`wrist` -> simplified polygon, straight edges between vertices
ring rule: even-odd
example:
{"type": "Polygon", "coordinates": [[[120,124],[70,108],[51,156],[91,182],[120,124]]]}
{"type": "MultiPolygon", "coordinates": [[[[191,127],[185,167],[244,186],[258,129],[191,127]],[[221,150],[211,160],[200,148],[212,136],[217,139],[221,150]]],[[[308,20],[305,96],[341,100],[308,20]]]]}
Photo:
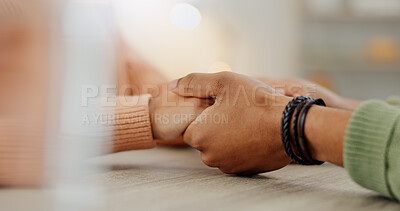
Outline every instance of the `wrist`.
{"type": "Polygon", "coordinates": [[[317,106],[313,106],[310,110],[305,122],[305,136],[308,141],[308,145],[311,155],[315,160],[324,161],[330,162],[342,166],[343,164],[343,150],[344,138],[347,125],[348,122],[351,117],[352,113],[351,111],[337,109],[317,106]]]}
{"type": "Polygon", "coordinates": [[[310,152],[310,148],[307,143],[308,142],[305,136],[305,132],[304,128],[306,117],[313,105],[318,105],[325,106],[324,100],[320,99],[315,99],[308,97],[302,96],[298,96],[291,100],[287,105],[284,110],[282,115],[281,126],[281,138],[284,149],[286,153],[291,159],[297,163],[304,165],[319,165],[324,163],[312,157],[310,152]]]}
{"type": "Polygon", "coordinates": [[[308,141],[308,147],[310,152],[313,159],[320,161],[328,161],[329,159],[329,150],[326,149],[323,145],[322,141],[317,138],[316,134],[318,133],[320,129],[317,121],[320,121],[316,119],[318,115],[322,112],[323,108],[321,107],[313,106],[310,110],[305,123],[305,135],[308,141]]]}
{"type": "Polygon", "coordinates": [[[270,130],[272,130],[265,135],[272,136],[276,136],[276,137],[272,139],[275,140],[277,144],[278,147],[276,151],[280,163],[284,163],[286,165],[293,161],[291,159],[285,151],[284,147],[282,143],[281,132],[281,128],[282,116],[285,109],[289,102],[293,99],[292,97],[282,96],[277,96],[269,95],[268,98],[273,102],[272,105],[268,106],[266,109],[270,111],[266,112],[265,113],[264,118],[267,125],[271,125],[270,130]]]}
{"type": "MultiPolygon", "coordinates": [[[[271,114],[275,114],[273,115],[269,115],[265,118],[272,119],[273,119],[273,123],[275,126],[275,128],[278,128],[278,134],[280,134],[280,128],[282,117],[282,115],[285,109],[289,102],[293,99],[292,97],[282,96],[268,96],[273,98],[273,108],[275,111],[271,114]]],[[[270,111],[269,113],[271,113],[270,111]]]]}

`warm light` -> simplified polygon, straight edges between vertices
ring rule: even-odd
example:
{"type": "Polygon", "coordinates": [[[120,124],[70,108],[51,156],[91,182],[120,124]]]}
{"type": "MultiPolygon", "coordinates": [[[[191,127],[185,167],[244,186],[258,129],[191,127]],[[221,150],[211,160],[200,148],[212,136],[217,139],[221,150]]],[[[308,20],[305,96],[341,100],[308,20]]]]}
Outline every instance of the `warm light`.
{"type": "Polygon", "coordinates": [[[225,71],[232,71],[231,67],[228,64],[224,62],[218,61],[219,62],[215,62],[212,64],[211,65],[208,70],[209,73],[215,73],[225,71]]]}
{"type": "Polygon", "coordinates": [[[171,12],[171,22],[179,28],[185,30],[189,30],[193,29],[200,23],[201,19],[201,15],[198,9],[191,5],[187,3],[180,3],[176,5],[175,5],[171,12]]]}

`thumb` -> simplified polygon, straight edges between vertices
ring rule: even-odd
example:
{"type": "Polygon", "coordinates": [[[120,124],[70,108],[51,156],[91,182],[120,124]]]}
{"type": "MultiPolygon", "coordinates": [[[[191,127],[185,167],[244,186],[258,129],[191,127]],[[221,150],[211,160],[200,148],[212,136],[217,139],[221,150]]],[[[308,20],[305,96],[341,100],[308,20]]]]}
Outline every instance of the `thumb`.
{"type": "Polygon", "coordinates": [[[227,84],[232,73],[224,72],[216,73],[211,74],[207,73],[192,73],[184,77],[177,80],[173,81],[170,85],[172,89],[171,91],[178,95],[186,97],[209,98],[215,98],[223,92],[224,88],[227,84]]]}

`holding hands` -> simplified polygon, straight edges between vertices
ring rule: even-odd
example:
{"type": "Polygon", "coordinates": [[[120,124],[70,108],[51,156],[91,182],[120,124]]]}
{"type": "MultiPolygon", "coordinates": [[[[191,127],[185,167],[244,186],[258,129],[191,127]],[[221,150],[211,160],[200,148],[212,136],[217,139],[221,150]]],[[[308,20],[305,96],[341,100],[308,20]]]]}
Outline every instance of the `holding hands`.
{"type": "Polygon", "coordinates": [[[207,108],[188,127],[183,137],[184,141],[191,146],[201,151],[201,159],[207,165],[213,167],[217,167],[225,173],[235,173],[252,174],[279,169],[290,163],[290,159],[286,155],[281,143],[280,134],[280,127],[281,115],[286,105],[291,99],[278,93],[273,89],[260,81],[252,79],[246,76],[228,72],[223,72],[214,74],[190,74],[177,82],[176,86],[172,91],[177,94],[187,97],[207,98],[211,98],[215,99],[215,104],[207,108]],[[221,118],[214,118],[219,115],[227,117],[228,122],[214,121],[221,118]]]}
{"type": "Polygon", "coordinates": [[[344,107],[349,110],[354,109],[357,103],[350,102],[330,91],[310,82],[294,79],[277,81],[265,80],[261,81],[242,75],[230,72],[222,72],[213,74],[193,73],[171,83],[172,92],[178,96],[193,99],[211,100],[212,104],[207,104],[199,115],[192,119],[188,124],[183,136],[184,142],[201,152],[201,159],[207,166],[219,168],[222,172],[230,174],[253,174],[275,170],[290,164],[291,160],[286,153],[282,144],[280,130],[282,114],[287,104],[291,101],[293,97],[303,95],[308,96],[316,93],[307,93],[307,86],[316,86],[318,92],[316,97],[323,98],[331,108],[312,108],[308,119],[313,119],[305,126],[306,138],[310,140],[309,147],[313,158],[323,161],[329,161],[338,165],[342,165],[342,154],[344,130],[351,113],[335,109],[344,107]],[[265,83],[266,82],[273,86],[286,87],[283,92],[277,91],[265,83]],[[331,130],[327,133],[326,127],[332,128],[334,123],[337,130],[331,130]],[[293,89],[294,86],[302,88],[303,89],[293,89]],[[325,138],[326,142],[319,142],[325,138]]]}
{"type": "Polygon", "coordinates": [[[157,94],[154,94],[149,103],[149,109],[151,121],[153,137],[156,139],[163,141],[169,141],[174,140],[181,136],[190,123],[206,108],[210,105],[210,101],[205,99],[197,98],[187,98],[177,95],[169,90],[167,85],[163,85],[156,88],[156,91],[152,90],[157,94]]]}
{"type": "Polygon", "coordinates": [[[201,152],[201,159],[207,166],[219,168],[222,172],[230,174],[255,174],[279,169],[289,164],[291,160],[286,153],[281,140],[281,124],[282,114],[287,104],[296,96],[308,96],[322,98],[326,101],[329,108],[324,108],[317,106],[311,108],[305,126],[305,137],[308,141],[308,147],[312,157],[316,160],[327,161],[339,165],[343,164],[342,156],[344,131],[351,114],[350,110],[354,109],[359,103],[355,101],[350,102],[330,91],[310,82],[296,79],[289,79],[277,81],[262,79],[262,81],[231,72],[222,72],[213,74],[193,73],[171,83],[171,90],[166,91],[167,101],[155,96],[150,102],[150,109],[154,137],[163,140],[170,140],[179,137],[183,132],[183,141],[201,152]],[[161,114],[163,118],[170,120],[167,124],[155,116],[161,114]],[[317,92],[308,92],[310,86],[316,88],[317,92]],[[268,85],[285,89],[278,91],[268,85]],[[179,114],[177,119],[173,115],[179,114]]]}

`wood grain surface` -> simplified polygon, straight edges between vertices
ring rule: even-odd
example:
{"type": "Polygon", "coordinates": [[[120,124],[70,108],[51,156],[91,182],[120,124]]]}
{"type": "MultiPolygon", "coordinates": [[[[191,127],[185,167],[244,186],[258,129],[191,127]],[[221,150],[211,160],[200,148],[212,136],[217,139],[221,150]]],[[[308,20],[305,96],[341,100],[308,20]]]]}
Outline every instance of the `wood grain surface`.
{"type": "MultiPolygon", "coordinates": [[[[101,200],[95,200],[95,206],[79,206],[84,210],[224,210],[308,210],[364,210],[400,210],[400,204],[382,197],[375,193],[365,189],[352,182],[344,169],[328,163],[321,166],[301,166],[292,164],[280,170],[251,177],[243,177],[222,174],[218,169],[206,167],[201,161],[198,152],[188,148],[156,148],[151,150],[131,151],[112,154],[92,159],[91,163],[100,164],[108,169],[88,175],[86,179],[97,182],[101,200]]],[[[3,210],[58,210],[69,210],[70,203],[60,207],[59,203],[54,204],[54,200],[58,195],[52,190],[0,189],[0,204],[3,210]]]]}

